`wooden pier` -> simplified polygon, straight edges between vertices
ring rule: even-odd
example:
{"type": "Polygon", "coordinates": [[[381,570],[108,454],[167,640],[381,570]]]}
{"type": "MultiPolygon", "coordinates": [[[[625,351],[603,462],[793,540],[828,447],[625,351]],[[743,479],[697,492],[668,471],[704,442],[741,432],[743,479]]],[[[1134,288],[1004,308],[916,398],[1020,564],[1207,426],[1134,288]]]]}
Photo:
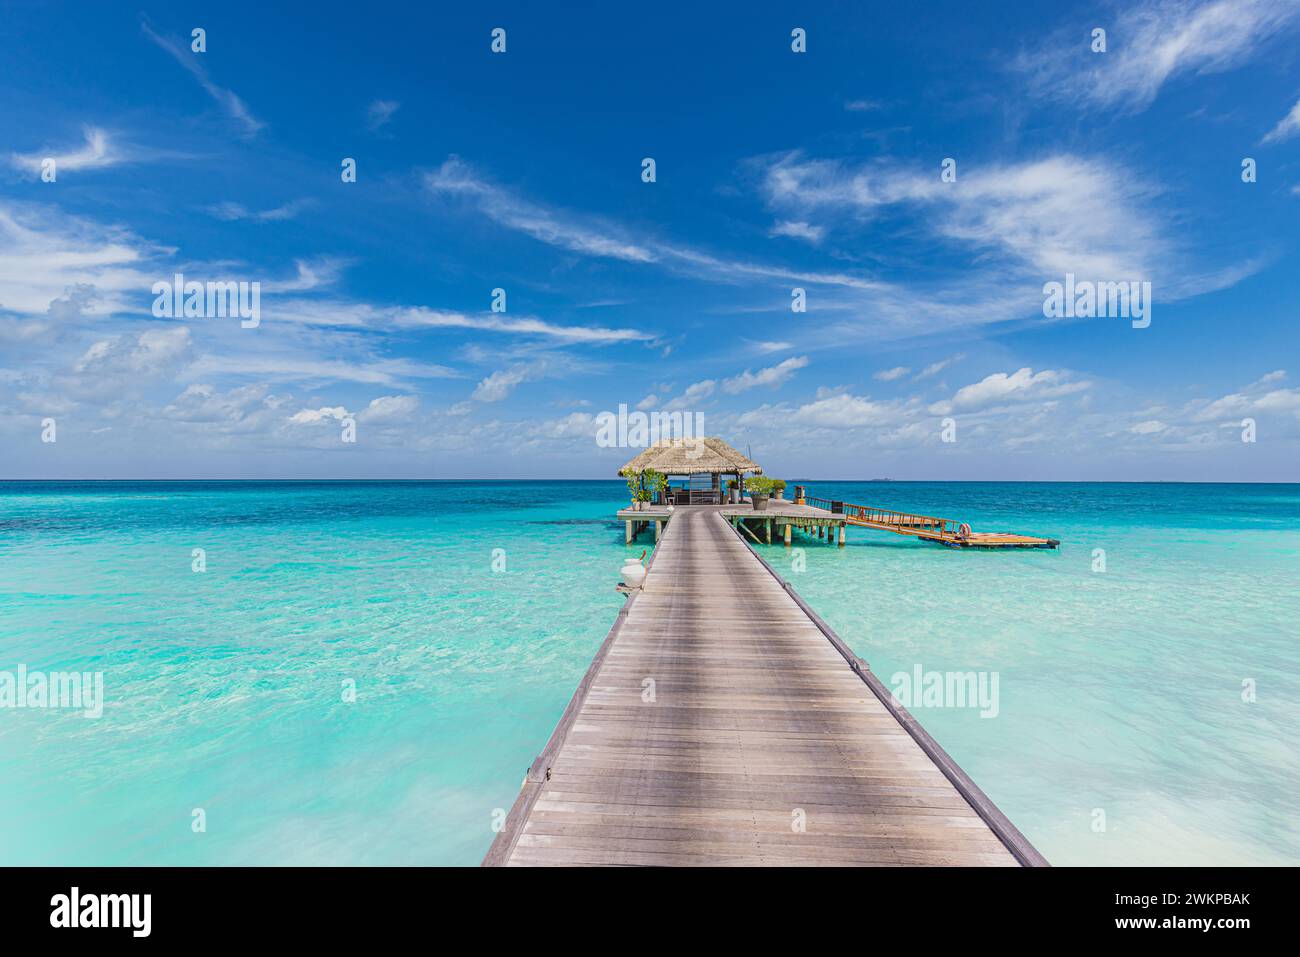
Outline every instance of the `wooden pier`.
{"type": "Polygon", "coordinates": [[[821,619],[744,540],[726,506],[678,506],[667,520],[640,512],[638,522],[664,521],[643,589],[629,597],[544,749],[529,770],[517,800],[484,860],[484,865],[534,866],[611,865],[1045,865],[1045,860],[821,619]]]}
{"type": "MultiPolygon", "coordinates": [[[[794,541],[793,532],[798,531],[828,541],[837,538],[840,548],[846,544],[846,527],[860,527],[916,537],[920,540],[960,549],[1026,548],[1057,549],[1060,540],[1005,532],[968,532],[955,520],[810,497],[803,504],[779,499],[769,501],[766,510],[755,511],[748,502],[719,507],[720,514],[757,544],[772,544],[777,538],[789,547],[794,541]]],[[[644,531],[654,527],[654,541],[658,542],[666,525],[678,509],[664,506],[648,506],[641,510],[623,509],[616,516],[625,523],[625,541],[630,544],[644,531]]]]}

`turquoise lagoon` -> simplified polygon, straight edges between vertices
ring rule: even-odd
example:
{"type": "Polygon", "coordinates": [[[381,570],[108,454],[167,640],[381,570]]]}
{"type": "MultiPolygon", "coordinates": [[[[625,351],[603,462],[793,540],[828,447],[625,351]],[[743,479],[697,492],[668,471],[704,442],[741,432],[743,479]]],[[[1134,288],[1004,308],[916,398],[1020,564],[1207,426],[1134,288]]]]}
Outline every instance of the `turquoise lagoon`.
{"type": "MultiPolygon", "coordinates": [[[[626,498],[621,482],[208,482],[36,483],[0,483],[0,671],[102,671],[106,692],[101,719],[56,709],[0,708],[0,864],[476,864],[491,842],[494,811],[507,808],[623,601],[612,589],[626,548],[613,512],[626,498]],[[203,549],[207,571],[193,571],[194,549],[203,549]],[[192,827],[201,808],[207,830],[192,827]]],[[[997,672],[998,717],[982,719],[974,708],[913,708],[915,715],[1054,864],[1300,864],[1300,485],[808,482],[815,495],[966,519],[978,530],[1009,530],[1060,537],[1060,551],[961,552],[856,528],[844,550],[809,539],[759,549],[887,682],[901,670],[997,672]]]]}

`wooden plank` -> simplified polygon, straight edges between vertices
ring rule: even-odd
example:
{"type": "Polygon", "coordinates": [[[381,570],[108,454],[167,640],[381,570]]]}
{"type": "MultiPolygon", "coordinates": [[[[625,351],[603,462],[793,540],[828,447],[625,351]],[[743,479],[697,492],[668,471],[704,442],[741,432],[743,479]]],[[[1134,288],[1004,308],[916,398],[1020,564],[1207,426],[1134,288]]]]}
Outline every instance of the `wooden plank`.
{"type": "MultiPolygon", "coordinates": [[[[892,709],[868,680],[869,671],[724,519],[727,508],[683,505],[666,525],[643,589],[624,608],[542,754],[484,863],[517,866],[627,865],[882,866],[1040,863],[991,824],[987,801],[941,751],[927,748],[903,712],[892,709]]],[[[778,513],[804,507],[781,502],[778,513]]]]}

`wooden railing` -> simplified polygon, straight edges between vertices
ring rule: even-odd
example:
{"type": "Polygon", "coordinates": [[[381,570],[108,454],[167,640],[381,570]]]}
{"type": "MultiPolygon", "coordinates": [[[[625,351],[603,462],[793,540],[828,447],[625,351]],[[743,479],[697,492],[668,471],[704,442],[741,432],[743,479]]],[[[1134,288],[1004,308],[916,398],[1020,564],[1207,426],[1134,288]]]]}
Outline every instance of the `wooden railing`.
{"type": "Polygon", "coordinates": [[[960,524],[953,520],[915,513],[910,513],[859,505],[811,496],[806,499],[809,505],[843,515],[848,519],[877,527],[903,531],[920,532],[945,538],[956,538],[960,524]]]}

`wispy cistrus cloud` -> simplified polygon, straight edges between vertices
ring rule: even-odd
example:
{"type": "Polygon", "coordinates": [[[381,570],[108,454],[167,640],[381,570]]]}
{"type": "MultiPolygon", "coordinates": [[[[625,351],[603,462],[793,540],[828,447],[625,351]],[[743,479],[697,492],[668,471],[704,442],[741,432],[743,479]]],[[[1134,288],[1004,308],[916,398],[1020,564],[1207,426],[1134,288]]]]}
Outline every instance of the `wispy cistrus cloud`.
{"type": "Polygon", "coordinates": [[[388,123],[399,109],[400,105],[397,101],[378,99],[369,104],[366,111],[366,120],[367,128],[373,132],[378,131],[388,123]]]}
{"type": "Polygon", "coordinates": [[[81,147],[62,151],[52,149],[25,154],[11,153],[11,162],[14,167],[34,175],[40,175],[47,160],[54,160],[54,175],[67,171],[76,171],[109,167],[126,161],[128,156],[112,139],[104,129],[91,126],[83,126],[84,143],[81,147]]]}
{"type": "Polygon", "coordinates": [[[1043,275],[1142,276],[1150,274],[1150,264],[1170,249],[1149,204],[1156,190],[1126,171],[1105,162],[1065,154],[1007,165],[965,166],[957,183],[942,183],[936,173],[880,163],[856,166],[833,160],[811,159],[796,151],[762,162],[761,192],[774,210],[797,208],[855,226],[862,216],[873,217],[899,211],[916,214],[941,238],[999,251],[1043,275]]]}
{"type": "Polygon", "coordinates": [[[1033,91],[1046,98],[1135,112],[1147,108],[1167,82],[1184,75],[1214,73],[1238,67],[1252,57],[1265,43],[1295,23],[1300,13],[1300,4],[1292,0],[1153,0],[1123,8],[1107,26],[1108,47],[1105,53],[1093,53],[1090,46],[1090,22],[1072,27],[1013,60],[1014,68],[1025,75],[1033,91]]]}
{"type": "Polygon", "coordinates": [[[87,308],[78,310],[78,315],[92,311],[101,316],[131,308],[133,294],[142,295],[158,277],[151,263],[170,252],[145,241],[126,230],[67,215],[52,207],[32,204],[7,204],[0,200],[0,309],[28,316],[59,313],[65,319],[71,315],[55,308],[54,303],[67,297],[69,289],[80,288],[86,292],[79,299],[87,308]]]}
{"type": "Polygon", "coordinates": [[[311,383],[348,382],[395,387],[403,386],[408,380],[458,378],[461,374],[448,366],[399,358],[381,358],[358,353],[355,358],[339,359],[321,359],[296,351],[276,348],[253,352],[218,351],[202,355],[186,368],[186,372],[193,379],[211,378],[219,375],[261,379],[270,382],[304,382],[311,383]]]}
{"type": "Polygon", "coordinates": [[[417,306],[381,306],[346,300],[301,298],[277,304],[276,316],[280,321],[312,326],[389,330],[460,329],[529,336],[564,343],[597,345],[601,344],[654,341],[654,334],[628,328],[562,325],[534,317],[484,313],[475,314],[417,306]]]}
{"type": "Polygon", "coordinates": [[[147,22],[142,22],[141,27],[146,36],[175,59],[179,64],[191,74],[214,101],[241,126],[244,135],[252,137],[266,125],[255,118],[242,100],[232,91],[217,84],[210,79],[206,70],[200,63],[200,57],[207,55],[193,53],[189,48],[156,33],[147,22]]]}
{"type": "Polygon", "coordinates": [[[292,219],[304,210],[314,205],[314,201],[309,199],[301,199],[288,202],[278,206],[262,210],[251,209],[239,203],[228,201],[209,206],[205,210],[213,217],[226,222],[245,221],[257,223],[277,222],[292,219]]]}
{"type": "Polygon", "coordinates": [[[905,376],[911,371],[909,367],[900,366],[877,372],[873,376],[876,380],[885,382],[894,381],[905,376]]]}
{"type": "Polygon", "coordinates": [[[807,366],[809,362],[808,357],[792,357],[772,366],[753,372],[747,369],[738,375],[724,380],[722,384],[723,393],[736,394],[758,387],[781,387],[799,370],[807,366]]]}
{"type": "Polygon", "coordinates": [[[466,198],[475,202],[484,213],[500,224],[527,234],[543,242],[584,254],[640,263],[654,262],[657,257],[642,245],[613,235],[613,227],[606,224],[580,222],[577,218],[523,200],[481,178],[470,166],[453,155],[437,170],[425,176],[425,185],[435,195],[466,198]]]}
{"type": "Polygon", "coordinates": [[[1300,133],[1300,99],[1295,104],[1291,109],[1277,124],[1272,130],[1263,137],[1262,142],[1266,144],[1278,142],[1288,139],[1300,133]]]}
{"type": "Polygon", "coordinates": [[[918,373],[915,379],[917,381],[929,378],[937,374],[949,366],[965,358],[965,354],[959,353],[928,365],[918,373]]]}
{"type": "Polygon", "coordinates": [[[866,290],[885,288],[884,284],[848,273],[808,271],[722,257],[697,249],[652,238],[633,238],[627,230],[602,218],[552,208],[523,199],[487,180],[468,164],[453,155],[425,179],[425,185],[432,195],[468,201],[498,224],[530,236],[539,241],[580,254],[637,264],[656,265],[674,272],[732,284],[761,279],[817,285],[827,285],[866,290]]]}

